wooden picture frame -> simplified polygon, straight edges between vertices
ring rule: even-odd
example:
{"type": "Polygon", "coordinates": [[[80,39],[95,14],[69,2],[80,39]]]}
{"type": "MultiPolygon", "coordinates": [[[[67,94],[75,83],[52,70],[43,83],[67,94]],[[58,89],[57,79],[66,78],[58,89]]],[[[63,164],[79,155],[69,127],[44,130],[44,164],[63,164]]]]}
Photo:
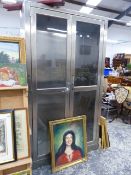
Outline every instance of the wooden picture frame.
{"type": "Polygon", "coordinates": [[[99,121],[100,131],[99,129],[100,139],[100,146],[102,149],[106,149],[106,148],[110,147],[110,143],[109,138],[107,127],[107,122],[106,118],[105,118],[102,116],[100,116],[99,121]]]}
{"type": "Polygon", "coordinates": [[[21,171],[11,174],[9,175],[32,175],[32,170],[30,169],[25,170],[21,171]]]}
{"type": "Polygon", "coordinates": [[[30,142],[29,127],[28,116],[27,112],[27,108],[18,108],[20,109],[15,109],[14,112],[15,125],[16,141],[16,148],[17,156],[17,160],[23,159],[29,157],[30,157],[30,142]]]}
{"type": "Polygon", "coordinates": [[[26,64],[26,55],[25,46],[25,42],[24,38],[16,37],[12,37],[0,36],[0,62],[3,63],[17,63],[26,64]]]}
{"type": "Polygon", "coordinates": [[[81,116],[69,118],[59,120],[51,121],[49,123],[50,132],[51,142],[51,150],[52,168],[52,172],[55,172],[63,169],[64,168],[71,166],[77,163],[83,162],[83,161],[87,160],[87,144],[86,125],[86,116],[84,115],[82,116],[81,116]]]}
{"type": "Polygon", "coordinates": [[[15,142],[14,127],[14,123],[13,114],[12,110],[1,110],[0,113],[0,165],[6,163],[11,162],[16,160],[15,147],[15,142]]]}

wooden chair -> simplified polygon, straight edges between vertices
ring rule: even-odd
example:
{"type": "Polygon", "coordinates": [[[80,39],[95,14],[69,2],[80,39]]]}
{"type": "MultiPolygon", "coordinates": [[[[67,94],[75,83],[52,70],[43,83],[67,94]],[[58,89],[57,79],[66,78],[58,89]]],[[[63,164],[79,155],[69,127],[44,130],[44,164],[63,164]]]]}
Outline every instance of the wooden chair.
{"type": "MultiPolygon", "coordinates": [[[[122,87],[119,87],[119,88],[115,90],[115,97],[117,101],[118,104],[120,104],[120,109],[119,114],[123,114],[124,107],[123,103],[124,104],[126,100],[129,93],[129,92],[126,88],[122,87]]],[[[122,117],[123,122],[124,120],[124,118],[122,117]]]]}
{"type": "Polygon", "coordinates": [[[108,76],[107,81],[108,79],[108,83],[115,84],[121,84],[123,81],[123,77],[118,77],[112,76],[108,76]]]}
{"type": "Polygon", "coordinates": [[[117,99],[114,99],[106,100],[106,97],[103,97],[102,100],[102,104],[101,108],[102,112],[102,115],[108,119],[109,119],[110,116],[111,118],[111,120],[109,120],[109,123],[113,121],[114,119],[118,117],[119,113],[118,111],[119,107],[119,105],[116,100],[117,99]]]}

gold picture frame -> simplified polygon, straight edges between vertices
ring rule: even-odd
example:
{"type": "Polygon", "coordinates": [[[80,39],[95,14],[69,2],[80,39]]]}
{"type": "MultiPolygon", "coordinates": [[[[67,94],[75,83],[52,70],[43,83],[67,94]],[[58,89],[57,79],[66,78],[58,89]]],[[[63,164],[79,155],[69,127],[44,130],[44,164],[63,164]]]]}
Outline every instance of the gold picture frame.
{"type": "Polygon", "coordinates": [[[32,170],[30,169],[25,170],[21,171],[11,174],[9,175],[32,175],[32,170]]]}
{"type": "Polygon", "coordinates": [[[74,117],[58,120],[52,121],[49,121],[50,134],[51,142],[51,154],[52,168],[52,172],[55,172],[63,169],[73,165],[87,160],[87,143],[86,124],[86,116],[84,115],[80,116],[74,117]]]}
{"type": "Polygon", "coordinates": [[[24,38],[18,37],[12,37],[0,36],[0,62],[9,63],[17,63],[26,64],[26,55],[25,46],[25,42],[24,38]],[[7,60],[7,62],[5,62],[5,57],[7,60]],[[4,60],[2,61],[1,59],[3,58],[4,60]]]}
{"type": "Polygon", "coordinates": [[[14,122],[12,110],[1,110],[0,113],[0,165],[5,164],[3,163],[11,162],[16,160],[15,148],[14,131],[14,122]]]}
{"type": "Polygon", "coordinates": [[[106,149],[106,148],[110,147],[110,143],[109,138],[107,127],[107,122],[106,118],[105,118],[102,116],[100,116],[99,121],[99,125],[100,129],[99,127],[100,131],[99,129],[100,137],[100,146],[102,149],[106,149]]]}
{"type": "Polygon", "coordinates": [[[28,117],[27,108],[17,108],[19,109],[15,109],[14,112],[15,125],[16,141],[16,146],[17,160],[18,160],[30,157],[30,141],[29,128],[29,124],[28,117]]]}

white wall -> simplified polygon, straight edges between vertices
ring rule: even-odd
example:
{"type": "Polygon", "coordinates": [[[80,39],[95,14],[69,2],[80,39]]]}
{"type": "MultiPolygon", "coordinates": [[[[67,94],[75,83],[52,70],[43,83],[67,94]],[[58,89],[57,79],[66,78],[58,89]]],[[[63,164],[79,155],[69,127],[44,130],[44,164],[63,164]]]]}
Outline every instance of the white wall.
{"type": "Polygon", "coordinates": [[[1,35],[4,36],[20,36],[20,11],[6,11],[5,9],[1,9],[0,7],[0,37],[1,35]]]}
{"type": "MultiPolygon", "coordinates": [[[[131,54],[131,27],[125,27],[116,25],[112,25],[109,29],[108,34],[108,40],[112,40],[114,42],[109,42],[107,43],[106,56],[111,58],[112,60],[113,58],[113,56],[118,53],[127,53],[131,54]],[[115,41],[118,41],[116,44],[115,41]]],[[[21,26],[20,11],[9,11],[9,12],[4,9],[1,9],[0,7],[0,36],[23,36],[21,28],[21,26]]],[[[65,4],[67,5],[63,8],[71,8],[75,10],[80,10],[80,6],[74,6],[68,3],[65,4]]]]}
{"type": "Polygon", "coordinates": [[[115,54],[120,53],[124,53],[131,54],[131,27],[120,26],[116,25],[113,25],[109,28],[107,38],[106,56],[106,57],[110,57],[111,61],[112,64],[112,60],[115,54]]]}

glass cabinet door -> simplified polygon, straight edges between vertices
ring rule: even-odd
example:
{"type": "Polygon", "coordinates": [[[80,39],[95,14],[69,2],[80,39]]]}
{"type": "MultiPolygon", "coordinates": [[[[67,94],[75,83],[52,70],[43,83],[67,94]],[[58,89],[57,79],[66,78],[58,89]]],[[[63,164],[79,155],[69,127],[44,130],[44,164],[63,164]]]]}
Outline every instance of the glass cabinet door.
{"type": "Polygon", "coordinates": [[[32,29],[32,75],[33,109],[33,141],[34,159],[40,159],[50,153],[50,142],[48,122],[53,120],[66,118],[64,116],[68,116],[69,108],[69,73],[70,63],[69,64],[70,55],[68,49],[70,44],[69,41],[70,40],[69,35],[69,24],[70,16],[64,14],[43,10],[37,10],[35,9],[32,13],[32,25],[34,29],[32,29]]]}
{"type": "Polygon", "coordinates": [[[75,76],[74,85],[77,86],[90,86],[95,85],[97,84],[98,76],[98,70],[99,52],[100,26],[101,25],[89,23],[85,22],[77,21],[76,24],[76,36],[75,63],[75,76]]]}
{"type": "Polygon", "coordinates": [[[88,137],[87,141],[89,142],[95,140],[95,138],[96,128],[93,127],[97,125],[97,123],[95,123],[95,119],[98,114],[96,114],[96,110],[98,113],[98,107],[96,102],[98,99],[99,90],[100,84],[99,78],[100,62],[100,57],[102,57],[100,49],[101,47],[100,38],[102,25],[100,21],[86,18],[78,17],[73,17],[73,24],[74,28],[73,39],[73,57],[71,63],[72,71],[71,69],[72,75],[72,82],[73,86],[72,91],[72,110],[73,116],[84,115],[88,116],[87,117],[87,133],[88,137]]]}
{"type": "Polygon", "coordinates": [[[51,16],[48,16],[37,14],[36,39],[36,51],[37,51],[36,55],[37,59],[36,62],[37,67],[36,80],[36,85],[38,89],[45,88],[54,88],[65,87],[66,85],[66,78],[67,58],[67,20],[65,19],[60,18],[51,16]]]}

